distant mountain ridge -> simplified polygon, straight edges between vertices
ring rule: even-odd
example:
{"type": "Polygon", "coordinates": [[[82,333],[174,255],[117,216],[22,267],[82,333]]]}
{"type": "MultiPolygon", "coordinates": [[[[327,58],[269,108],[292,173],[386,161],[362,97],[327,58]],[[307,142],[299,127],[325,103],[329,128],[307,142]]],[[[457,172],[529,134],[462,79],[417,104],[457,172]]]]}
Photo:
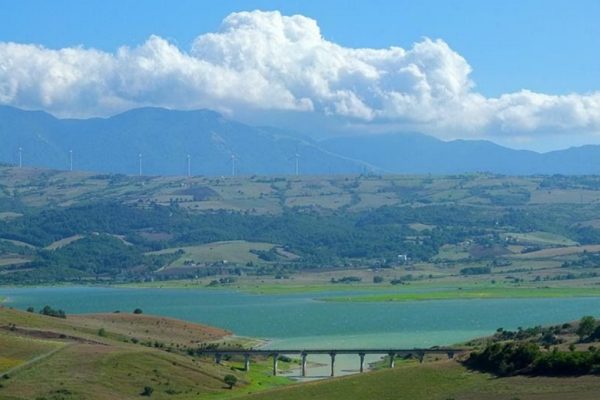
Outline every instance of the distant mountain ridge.
{"type": "Polygon", "coordinates": [[[236,174],[295,174],[295,155],[298,151],[302,174],[309,174],[361,172],[366,166],[345,157],[336,155],[307,140],[256,128],[225,118],[215,112],[207,110],[187,111],[178,111],[155,108],[143,108],[131,110],[108,118],[95,118],[83,120],[59,119],[42,112],[25,111],[9,107],[0,107],[0,160],[16,164],[18,159],[18,148],[22,146],[23,164],[31,166],[65,169],[69,168],[69,150],[73,151],[74,169],[130,174],[137,174],[139,169],[138,153],[142,155],[143,174],[152,175],[185,175],[187,171],[187,155],[190,155],[191,173],[197,175],[231,175],[234,167],[236,174]]]}
{"type": "Polygon", "coordinates": [[[511,149],[483,140],[456,140],[447,142],[419,133],[409,133],[335,137],[320,141],[313,140],[304,135],[273,128],[258,128],[229,119],[211,110],[180,111],[157,108],[134,109],[108,118],[74,119],[59,119],[40,111],[27,111],[0,105],[0,162],[18,164],[18,148],[22,146],[23,164],[30,166],[69,169],[69,150],[73,151],[74,169],[129,174],[137,174],[139,166],[138,154],[142,154],[143,173],[150,175],[185,175],[187,171],[187,154],[191,157],[191,174],[219,176],[232,174],[234,167],[236,174],[291,175],[295,173],[297,159],[300,174],[352,174],[370,171],[389,173],[421,173],[444,174],[475,172],[488,172],[512,175],[547,174],[600,174],[600,146],[590,145],[545,153],[511,149]]]}

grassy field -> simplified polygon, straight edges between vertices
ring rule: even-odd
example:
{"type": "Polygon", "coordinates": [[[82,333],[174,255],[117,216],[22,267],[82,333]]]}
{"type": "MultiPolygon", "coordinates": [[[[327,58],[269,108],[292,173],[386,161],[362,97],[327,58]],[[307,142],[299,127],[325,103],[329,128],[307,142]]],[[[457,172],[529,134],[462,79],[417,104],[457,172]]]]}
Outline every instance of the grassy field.
{"type": "Polygon", "coordinates": [[[81,239],[85,236],[81,235],[74,235],[54,242],[49,245],[45,247],[45,249],[50,250],[55,250],[81,239]]]}
{"type": "Polygon", "coordinates": [[[546,245],[569,246],[573,246],[578,245],[578,243],[564,236],[550,233],[546,232],[534,232],[522,233],[514,232],[510,232],[505,234],[505,238],[513,239],[520,243],[528,243],[546,245]]]}
{"type": "Polygon", "coordinates": [[[103,327],[116,338],[124,339],[134,337],[141,341],[156,341],[183,346],[192,346],[197,343],[209,342],[222,339],[232,333],[220,329],[199,325],[163,317],[157,317],[141,315],[134,315],[127,313],[114,313],[110,314],[74,315],[68,319],[81,327],[96,332],[103,327]]]}
{"type": "Polygon", "coordinates": [[[24,263],[31,261],[31,258],[21,257],[12,255],[8,255],[10,256],[4,257],[0,256],[0,267],[4,266],[21,264],[24,263]]]}
{"type": "Polygon", "coordinates": [[[169,265],[169,267],[179,267],[183,266],[187,263],[208,263],[223,262],[245,264],[250,262],[257,263],[261,261],[257,255],[251,252],[253,250],[267,251],[272,249],[277,245],[269,243],[238,241],[226,241],[222,242],[215,242],[202,245],[168,249],[150,253],[148,254],[167,254],[176,252],[180,249],[185,252],[182,256],[169,265]]]}
{"type": "Polygon", "coordinates": [[[0,376],[5,376],[0,382],[0,398],[8,400],[43,399],[51,400],[90,399],[138,399],[146,386],[153,388],[152,398],[169,399],[230,398],[291,383],[287,378],[270,376],[270,360],[254,360],[250,373],[242,372],[240,360],[224,361],[222,365],[216,365],[211,359],[187,356],[186,348],[195,348],[202,343],[228,342],[227,347],[244,343],[222,330],[177,320],[130,314],[109,314],[72,316],[62,319],[0,307],[0,376]],[[223,378],[228,373],[238,377],[238,385],[231,391],[223,384],[223,378]]]}
{"type": "Polygon", "coordinates": [[[584,245],[580,246],[573,246],[550,248],[532,252],[515,255],[511,257],[525,259],[544,258],[548,259],[553,257],[570,255],[583,253],[586,252],[594,253],[596,252],[600,252],[600,245],[584,245]]]}
{"type": "Polygon", "coordinates": [[[321,399],[325,400],[350,399],[405,400],[532,400],[596,400],[600,389],[600,378],[593,376],[569,378],[522,377],[496,378],[490,375],[470,371],[452,361],[420,364],[408,364],[399,366],[392,370],[385,369],[365,374],[339,378],[334,380],[300,384],[243,397],[249,400],[288,400],[321,399]]]}
{"type": "MultiPolygon", "coordinates": [[[[543,188],[539,185],[546,177],[514,177],[479,174],[468,174],[432,178],[421,176],[399,175],[373,176],[346,176],[258,177],[260,176],[219,178],[205,177],[160,177],[114,176],[89,173],[2,167],[0,171],[0,184],[6,189],[4,193],[0,192],[0,199],[8,193],[17,193],[24,204],[31,207],[41,207],[49,205],[65,206],[96,199],[117,199],[127,202],[155,203],[167,205],[176,200],[180,206],[199,212],[210,210],[231,210],[255,213],[280,213],[284,206],[314,207],[328,209],[348,208],[361,210],[388,205],[403,205],[409,196],[429,202],[440,203],[485,205],[491,203],[491,199],[515,193],[529,193],[525,204],[588,204],[600,200],[600,191],[581,187],[576,184],[566,188],[543,188]],[[181,188],[209,188],[214,195],[196,199],[181,188]]],[[[0,213],[0,219],[19,217],[19,212],[7,211],[0,213]]]]}
{"type": "MultiPolygon", "coordinates": [[[[271,359],[253,359],[250,372],[242,371],[242,359],[228,359],[218,366],[209,359],[186,355],[185,348],[229,340],[228,331],[165,318],[130,314],[109,314],[69,316],[64,320],[0,307],[0,385],[0,398],[8,400],[42,399],[53,400],[76,400],[138,399],[146,386],[152,388],[152,398],[181,400],[202,399],[328,399],[493,400],[576,400],[595,400],[600,389],[600,378],[596,376],[554,378],[544,377],[518,377],[500,378],[469,370],[454,360],[429,360],[422,364],[415,361],[399,362],[395,369],[383,368],[363,374],[300,384],[291,382],[288,378],[271,376],[271,359]],[[224,385],[223,378],[227,373],[237,376],[238,383],[232,391],[224,385]]],[[[282,371],[296,364],[281,361],[279,365],[282,371]]]]}
{"type": "Polygon", "coordinates": [[[22,365],[29,360],[34,359],[64,347],[66,345],[62,342],[47,340],[35,340],[28,338],[15,335],[5,334],[0,336],[0,348],[2,348],[0,359],[0,371],[10,371],[17,367],[22,365]]]}

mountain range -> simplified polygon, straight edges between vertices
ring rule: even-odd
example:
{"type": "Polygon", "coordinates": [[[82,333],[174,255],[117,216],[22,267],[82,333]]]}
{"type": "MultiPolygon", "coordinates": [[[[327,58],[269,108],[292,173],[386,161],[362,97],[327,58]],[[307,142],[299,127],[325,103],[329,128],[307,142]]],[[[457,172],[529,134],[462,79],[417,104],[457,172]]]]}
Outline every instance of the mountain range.
{"type": "Polygon", "coordinates": [[[185,175],[188,170],[188,154],[190,171],[194,175],[222,176],[234,174],[243,175],[292,175],[297,171],[302,174],[351,174],[369,172],[385,173],[446,174],[477,172],[487,172],[514,175],[545,174],[600,174],[600,146],[590,145],[545,153],[511,149],[484,140],[463,140],[445,141],[420,133],[409,133],[337,136],[322,140],[316,140],[302,134],[273,128],[257,127],[235,121],[210,110],[180,111],[157,108],[139,108],[106,118],[74,119],[60,119],[42,111],[27,111],[0,105],[0,162],[18,165],[20,147],[23,166],[69,169],[71,150],[74,169],[138,175],[141,161],[143,175],[185,175]]]}

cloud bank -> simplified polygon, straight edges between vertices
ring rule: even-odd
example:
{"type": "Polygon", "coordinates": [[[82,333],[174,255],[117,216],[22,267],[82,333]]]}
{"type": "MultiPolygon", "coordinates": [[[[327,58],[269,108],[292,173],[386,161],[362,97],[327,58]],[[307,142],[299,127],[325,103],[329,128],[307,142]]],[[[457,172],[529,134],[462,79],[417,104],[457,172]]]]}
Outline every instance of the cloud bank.
{"type": "Polygon", "coordinates": [[[368,128],[374,126],[384,129],[417,130],[444,137],[532,137],[544,133],[600,134],[600,92],[559,96],[532,92],[527,90],[489,98],[478,93],[470,76],[472,69],[466,60],[441,40],[424,39],[408,49],[393,47],[382,49],[344,47],[324,39],[315,20],[300,15],[284,16],[277,12],[254,11],[234,13],[225,18],[219,31],[198,36],[189,50],[183,50],[159,36],[151,36],[146,42],[135,48],[123,47],[113,53],[78,47],[55,50],[36,45],[0,42],[0,103],[28,109],[41,109],[63,117],[105,116],[139,106],[157,106],[180,109],[211,108],[235,117],[239,113],[280,111],[300,113],[305,116],[331,117],[349,126],[368,128]]]}

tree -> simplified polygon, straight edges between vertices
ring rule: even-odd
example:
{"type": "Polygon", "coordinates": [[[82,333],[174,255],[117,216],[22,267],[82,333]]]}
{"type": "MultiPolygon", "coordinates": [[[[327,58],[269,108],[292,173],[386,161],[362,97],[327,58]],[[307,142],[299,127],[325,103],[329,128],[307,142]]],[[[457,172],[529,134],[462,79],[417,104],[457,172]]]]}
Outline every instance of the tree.
{"type": "Polygon", "coordinates": [[[586,337],[590,336],[594,331],[596,324],[596,323],[595,319],[591,316],[585,316],[579,321],[579,326],[576,332],[577,334],[580,338],[580,340],[582,340],[586,337]]]}
{"type": "Polygon", "coordinates": [[[225,375],[223,379],[225,384],[226,384],[230,387],[228,388],[231,389],[236,385],[238,380],[236,376],[235,375],[227,374],[229,375],[225,375]]]}

